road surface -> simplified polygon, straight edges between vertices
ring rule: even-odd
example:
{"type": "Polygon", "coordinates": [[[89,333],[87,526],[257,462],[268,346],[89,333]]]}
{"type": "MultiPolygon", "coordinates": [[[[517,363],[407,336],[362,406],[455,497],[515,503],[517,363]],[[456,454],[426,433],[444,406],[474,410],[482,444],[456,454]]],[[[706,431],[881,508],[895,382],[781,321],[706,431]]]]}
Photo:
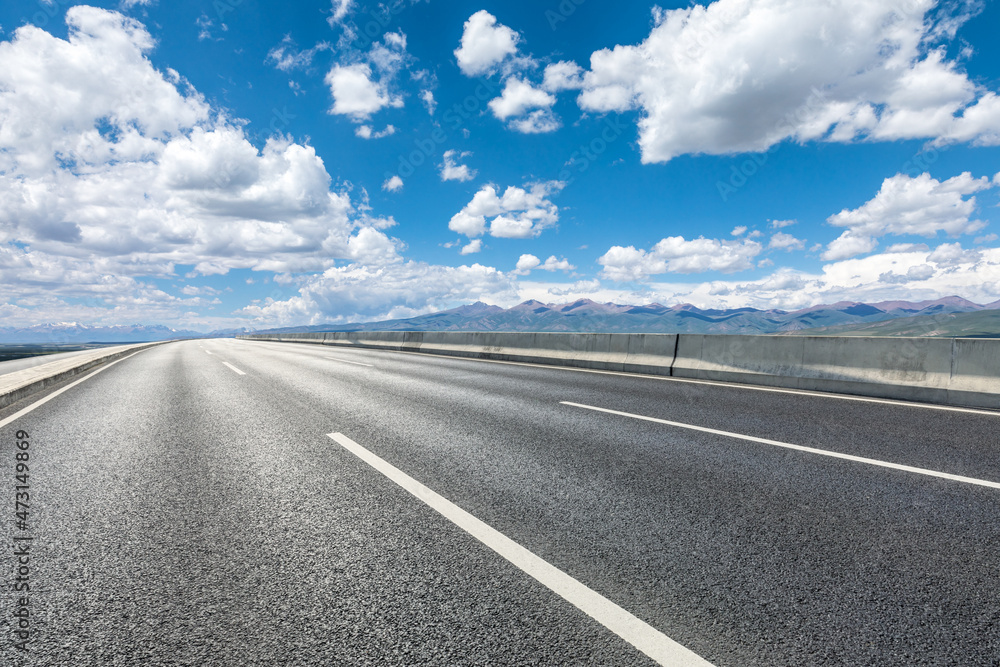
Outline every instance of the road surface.
{"type": "Polygon", "coordinates": [[[655,665],[1000,665],[1000,414],[789,391],[403,353],[236,340],[203,340],[153,347],[0,411],[0,480],[8,583],[1,598],[5,665],[655,665]],[[30,497],[17,525],[14,488],[26,480],[30,497]],[[30,478],[16,481],[16,454],[29,452],[30,478]],[[17,647],[21,610],[28,609],[26,652],[17,647]],[[13,591],[23,559],[31,598],[13,591]]]}

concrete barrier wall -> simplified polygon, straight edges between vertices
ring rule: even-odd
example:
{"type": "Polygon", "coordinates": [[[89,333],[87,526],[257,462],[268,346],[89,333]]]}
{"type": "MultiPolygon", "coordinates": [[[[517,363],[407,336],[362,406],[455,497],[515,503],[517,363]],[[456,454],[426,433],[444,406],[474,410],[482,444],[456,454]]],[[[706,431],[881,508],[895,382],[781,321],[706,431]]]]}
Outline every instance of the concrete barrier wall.
{"type": "Polygon", "coordinates": [[[829,391],[944,403],[949,403],[947,393],[950,387],[952,343],[951,339],[915,338],[908,339],[870,338],[737,336],[733,335],[684,335],[679,342],[673,374],[682,377],[766,385],[809,390],[829,391]]]}
{"type": "Polygon", "coordinates": [[[999,339],[953,339],[953,344],[951,385],[949,389],[953,401],[969,403],[981,396],[992,398],[992,403],[973,403],[1000,408],[1000,343],[999,339]]]}
{"type": "Polygon", "coordinates": [[[672,334],[616,334],[449,332],[337,332],[321,333],[241,336],[240,338],[396,350],[506,361],[515,361],[607,370],[668,375],[677,337],[672,334]]]}
{"type": "Polygon", "coordinates": [[[96,366],[116,360],[145,348],[162,344],[169,341],[155,342],[100,348],[90,352],[20,370],[0,376],[0,408],[4,408],[45,388],[86,371],[96,366]]]}
{"type": "Polygon", "coordinates": [[[339,332],[314,334],[252,335],[243,338],[400,350],[487,359],[515,361],[662,375],[947,404],[1000,409],[1000,339],[892,338],[717,335],[452,332],[339,332]]]}

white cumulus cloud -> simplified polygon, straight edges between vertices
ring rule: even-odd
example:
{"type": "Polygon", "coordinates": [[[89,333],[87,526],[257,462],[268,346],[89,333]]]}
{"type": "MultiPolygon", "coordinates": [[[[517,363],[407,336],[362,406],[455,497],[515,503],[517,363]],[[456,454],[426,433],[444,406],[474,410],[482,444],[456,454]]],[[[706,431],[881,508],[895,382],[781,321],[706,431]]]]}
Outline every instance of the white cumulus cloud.
{"type": "Polygon", "coordinates": [[[890,141],[919,138],[943,141],[972,141],[994,145],[1000,141],[1000,97],[970,79],[955,61],[949,60],[941,41],[954,37],[954,30],[973,12],[935,12],[936,0],[743,0],[718,0],[709,4],[660,11],[648,37],[639,45],[620,45],[593,53],[578,101],[583,110],[602,112],[640,109],[639,140],[643,163],[662,163],[684,154],[724,154],[765,150],[782,141],[890,141]]]}
{"type": "Polygon", "coordinates": [[[652,275],[666,273],[698,273],[712,270],[727,273],[753,268],[753,260],[763,249],[761,243],[750,240],[721,240],[700,238],[688,240],[681,236],[665,237],[648,251],[630,246],[613,246],[596,261],[603,266],[601,276],[616,281],[639,281],[648,279],[652,275]]]}
{"type": "MultiPolygon", "coordinates": [[[[878,254],[825,264],[819,273],[780,267],[769,275],[753,280],[713,280],[700,283],[643,281],[641,291],[624,291],[607,299],[622,303],[690,303],[703,308],[748,308],[791,310],[841,301],[860,301],[870,303],[889,300],[922,301],[960,294],[976,303],[985,304],[996,300],[1000,283],[1000,248],[982,249],[980,257],[964,256],[969,260],[952,265],[932,264],[929,258],[933,251],[915,246],[912,250],[878,254]]],[[[965,251],[948,248],[937,253],[938,259],[955,258],[965,251]]]]}
{"type": "Polygon", "coordinates": [[[364,139],[378,139],[393,135],[397,131],[394,125],[390,124],[380,131],[375,131],[370,125],[359,125],[355,131],[355,135],[364,139]]]}
{"type": "Polygon", "coordinates": [[[915,177],[901,174],[885,179],[877,195],[857,209],[846,209],[828,218],[827,222],[833,226],[847,228],[838,239],[829,244],[822,256],[824,260],[841,260],[872,251],[877,245],[876,237],[887,235],[917,235],[931,238],[941,231],[953,237],[973,233],[985,227],[985,223],[971,218],[976,208],[974,193],[993,187],[989,177],[975,178],[967,171],[942,182],[925,173],[915,177]]]}
{"type": "Polygon", "coordinates": [[[828,244],[827,249],[822,253],[821,258],[826,261],[838,261],[869,253],[875,250],[878,246],[878,241],[871,236],[855,235],[848,231],[843,233],[836,239],[828,244]]]}
{"type": "Polygon", "coordinates": [[[982,251],[972,250],[966,250],[962,248],[961,243],[947,243],[939,245],[935,250],[928,255],[927,260],[942,267],[952,267],[964,264],[975,264],[982,260],[983,256],[982,251]]]}
{"type": "Polygon", "coordinates": [[[397,192],[402,189],[404,184],[400,176],[394,175],[383,183],[382,188],[384,191],[393,192],[397,192]]]}
{"type": "Polygon", "coordinates": [[[514,30],[497,22],[497,18],[485,10],[478,10],[465,23],[460,45],[454,52],[460,68],[466,76],[476,76],[489,73],[506,58],[516,53],[519,36],[514,30]]]}
{"type": "Polygon", "coordinates": [[[805,246],[804,241],[784,232],[778,232],[771,236],[768,246],[769,249],[776,249],[789,251],[796,250],[803,250],[805,246]]]}
{"type": "Polygon", "coordinates": [[[331,177],[314,148],[275,136],[258,149],[244,134],[242,125],[212,107],[175,70],[157,70],[147,58],[155,43],[143,25],[116,12],[81,6],[67,9],[68,34],[65,40],[28,24],[0,45],[0,289],[14,308],[23,299],[40,304],[38,293],[43,289],[45,313],[80,313],[99,320],[101,311],[113,317],[181,319],[196,305],[187,295],[173,296],[142,281],[147,277],[175,278],[178,265],[192,265],[194,274],[222,274],[239,268],[286,273],[322,271],[341,259],[369,258],[391,262],[401,244],[374,229],[392,223],[360,216],[346,193],[333,190],[331,177]],[[95,299],[98,305],[83,307],[59,299],[95,299]]]}
{"type": "Polygon", "coordinates": [[[508,276],[494,268],[477,264],[447,267],[408,261],[381,266],[372,266],[356,263],[329,269],[319,275],[306,278],[297,296],[282,301],[266,300],[243,309],[242,315],[257,322],[257,326],[278,326],[284,324],[339,322],[409,317],[429,313],[480,300],[492,302],[497,299],[517,300],[516,286],[508,276]]]}
{"type": "Polygon", "coordinates": [[[538,257],[531,254],[522,254],[517,261],[514,273],[520,275],[526,275],[533,269],[537,267],[541,264],[541,260],[538,257]]]}
{"type": "Polygon", "coordinates": [[[498,120],[505,120],[513,116],[520,116],[530,109],[551,107],[556,101],[555,97],[545,91],[535,88],[528,81],[515,77],[511,77],[506,80],[501,96],[490,101],[488,105],[498,120]]]}
{"type": "Polygon", "coordinates": [[[472,180],[478,172],[464,164],[458,164],[457,161],[465,158],[471,156],[471,152],[461,152],[454,150],[449,150],[444,153],[440,172],[442,181],[456,180],[462,182],[472,180]]]}
{"type": "Polygon", "coordinates": [[[558,258],[552,254],[544,263],[536,256],[531,254],[522,254],[517,261],[515,269],[512,273],[515,275],[527,275],[533,270],[537,269],[551,272],[560,271],[572,271],[577,268],[564,258],[558,258]]]}
{"type": "Polygon", "coordinates": [[[557,181],[532,183],[526,189],[513,186],[508,187],[501,196],[493,185],[483,186],[466,206],[452,217],[449,223],[449,229],[472,238],[482,235],[488,231],[491,236],[503,238],[529,238],[537,236],[545,229],[554,226],[558,221],[558,208],[547,198],[562,189],[564,183],[557,181]]]}
{"type": "Polygon", "coordinates": [[[461,248],[459,254],[464,255],[474,254],[480,252],[482,249],[483,244],[481,238],[477,238],[472,240],[467,244],[461,248]]]}
{"type": "Polygon", "coordinates": [[[546,66],[543,76],[542,88],[547,91],[554,92],[579,89],[583,87],[583,70],[576,62],[566,61],[560,61],[546,66]]]}
{"type": "Polygon", "coordinates": [[[546,109],[540,109],[531,112],[525,117],[512,120],[509,125],[511,129],[513,129],[524,134],[539,134],[553,132],[561,127],[561,123],[558,117],[550,111],[546,109]]]}
{"type": "Polygon", "coordinates": [[[330,89],[334,102],[328,113],[349,116],[360,121],[365,119],[385,107],[402,107],[401,98],[391,96],[384,85],[372,79],[372,68],[363,62],[351,65],[335,65],[328,73],[325,80],[330,89]]]}

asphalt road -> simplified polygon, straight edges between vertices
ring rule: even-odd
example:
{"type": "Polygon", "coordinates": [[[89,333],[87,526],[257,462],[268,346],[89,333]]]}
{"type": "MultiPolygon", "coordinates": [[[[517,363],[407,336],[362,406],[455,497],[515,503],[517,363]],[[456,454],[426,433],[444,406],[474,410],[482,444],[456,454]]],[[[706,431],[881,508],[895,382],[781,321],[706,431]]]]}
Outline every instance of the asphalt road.
{"type": "MultiPolygon", "coordinates": [[[[98,372],[0,429],[0,487],[7,579],[0,601],[4,665],[651,665],[656,663],[606,626],[507,560],[331,437],[340,433],[612,603],[713,665],[1000,665],[1000,489],[976,481],[1000,482],[999,414],[930,409],[895,403],[390,352],[230,340],[186,341],[147,349],[98,372]],[[17,430],[29,435],[30,499],[25,529],[15,526],[17,430]],[[26,608],[10,585],[18,575],[17,537],[31,537],[26,608]],[[30,610],[28,652],[13,647],[21,608],[30,610]],[[874,465],[868,459],[970,478],[952,479],[874,465]],[[769,441],[815,448],[821,452],[787,449],[769,441]],[[589,408],[665,420],[666,424],[589,408]]],[[[44,396],[38,395],[0,412],[0,422],[44,396]]]]}

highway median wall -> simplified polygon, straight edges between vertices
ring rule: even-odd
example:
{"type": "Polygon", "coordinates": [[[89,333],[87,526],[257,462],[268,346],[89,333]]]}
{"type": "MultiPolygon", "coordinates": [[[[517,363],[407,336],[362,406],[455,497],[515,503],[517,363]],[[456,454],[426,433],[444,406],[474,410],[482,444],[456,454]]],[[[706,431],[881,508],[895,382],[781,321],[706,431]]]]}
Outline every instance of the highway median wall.
{"type": "Polygon", "coordinates": [[[672,370],[675,376],[808,390],[822,391],[953,405],[1000,408],[1000,339],[812,337],[799,336],[681,335],[672,370]]]}
{"type": "Polygon", "coordinates": [[[521,333],[478,332],[393,332],[264,333],[239,336],[244,339],[417,352],[480,359],[522,362],[728,382],[906,400],[951,405],[1000,409],[1000,339],[902,338],[680,334],[521,333]]]}
{"type": "Polygon", "coordinates": [[[617,371],[669,375],[677,336],[658,334],[523,333],[473,332],[334,332],[321,333],[239,336],[243,339],[306,343],[417,352],[502,361],[512,361],[617,371]]]}

